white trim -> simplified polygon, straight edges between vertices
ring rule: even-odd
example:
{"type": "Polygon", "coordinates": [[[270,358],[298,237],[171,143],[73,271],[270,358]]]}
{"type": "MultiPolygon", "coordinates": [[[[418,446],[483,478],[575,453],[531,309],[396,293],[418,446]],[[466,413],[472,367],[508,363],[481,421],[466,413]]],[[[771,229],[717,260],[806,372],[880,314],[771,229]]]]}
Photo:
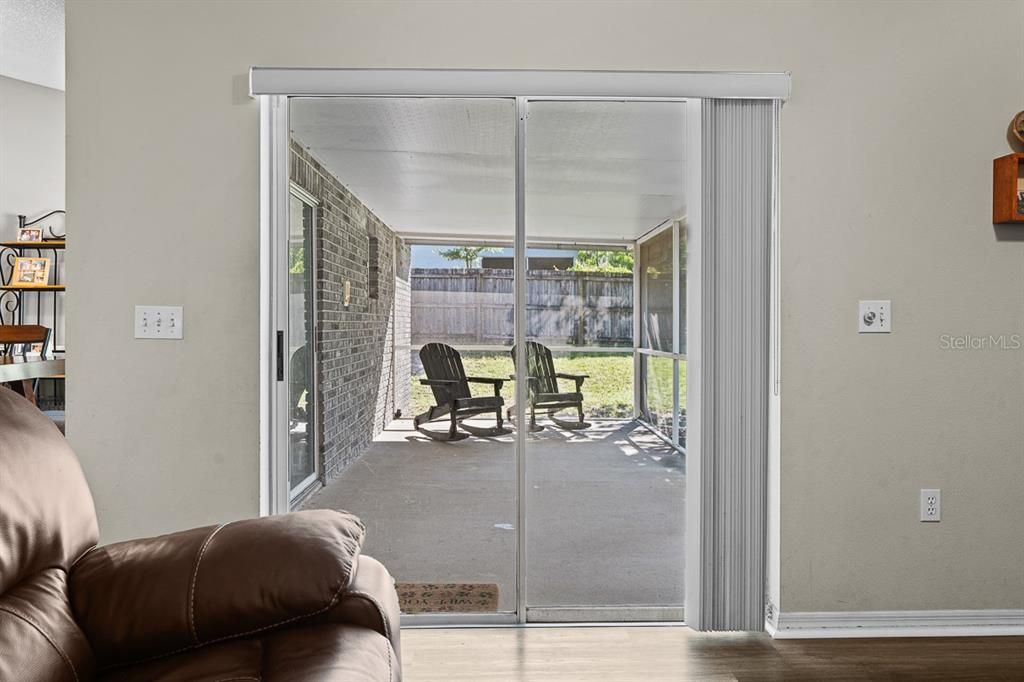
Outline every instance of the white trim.
{"type": "MultiPolygon", "coordinates": [[[[655,237],[665,231],[672,228],[674,223],[674,220],[670,218],[660,223],[633,240],[637,247],[655,237]]],[[[684,215],[680,220],[686,219],[684,215]]]]}
{"type": "MultiPolygon", "coordinates": [[[[681,343],[680,326],[681,310],[680,283],[681,279],[679,251],[681,227],[679,220],[672,221],[672,265],[673,269],[672,278],[672,348],[673,352],[672,391],[673,397],[671,439],[674,447],[679,448],[680,438],[679,424],[682,406],[680,402],[680,363],[681,343]]],[[[683,135],[685,141],[685,129],[683,135]]]]}
{"type": "Polygon", "coordinates": [[[635,353],[656,357],[660,357],[674,359],[686,360],[686,355],[681,353],[676,353],[669,351],[656,350],[654,349],[640,347],[635,349],[635,353]]]}
{"type": "Polygon", "coordinates": [[[488,613],[416,613],[400,615],[400,628],[443,628],[517,626],[522,625],[514,612],[490,612],[488,613]]]}
{"type": "Polygon", "coordinates": [[[765,572],[766,592],[765,598],[766,618],[772,619],[781,602],[781,445],[780,330],[780,208],[779,125],[780,107],[776,105],[774,115],[776,132],[773,143],[772,219],[770,249],[769,320],[769,392],[768,401],[768,441],[767,464],[765,572]]]}
{"type": "Polygon", "coordinates": [[[844,612],[802,612],[780,613],[776,623],[766,622],[765,628],[772,638],[780,639],[827,638],[938,637],[991,636],[1024,636],[1024,609],[993,609],[987,610],[878,611],[844,612]]]}
{"type": "Polygon", "coordinates": [[[289,192],[308,205],[319,211],[321,207],[321,202],[305,189],[293,181],[289,181],[289,192]]]}
{"type": "Polygon", "coordinates": [[[682,605],[651,606],[643,605],[622,605],[624,606],[576,607],[557,606],[553,607],[527,607],[527,621],[531,623],[584,623],[588,622],[607,623],[660,622],[682,624],[684,619],[684,610],[682,605]]]}
{"type": "Polygon", "coordinates": [[[687,258],[686,268],[687,284],[686,297],[687,335],[687,443],[684,534],[684,602],[688,623],[700,623],[703,616],[701,603],[702,569],[704,561],[702,550],[702,514],[703,510],[701,454],[702,446],[701,412],[702,408],[702,352],[701,333],[703,260],[702,255],[702,196],[703,186],[702,104],[699,99],[686,103],[685,156],[687,163],[684,173],[685,189],[684,194],[687,198],[686,238],[687,258]]]}
{"type": "MultiPolygon", "coordinates": [[[[599,353],[622,354],[631,354],[635,350],[628,346],[580,346],[552,344],[544,344],[554,353],[599,353]]],[[[511,352],[513,346],[501,344],[470,344],[458,343],[459,352],[511,352]]],[[[396,349],[400,351],[417,351],[424,347],[426,343],[402,344],[396,345],[396,349]]]]}
{"type": "Polygon", "coordinates": [[[284,380],[277,380],[277,333],[282,330],[284,346],[288,344],[287,285],[288,231],[276,228],[288,225],[290,188],[289,175],[289,108],[287,96],[264,97],[261,106],[261,178],[264,190],[261,194],[261,275],[261,319],[262,325],[261,356],[261,400],[261,413],[267,419],[262,430],[265,440],[261,445],[260,510],[265,515],[284,513],[290,510],[288,476],[288,363],[284,361],[284,380]]]}
{"type": "MultiPolygon", "coordinates": [[[[525,98],[516,97],[515,157],[515,196],[514,275],[514,343],[516,378],[527,376],[526,322],[528,274],[528,259],[526,225],[526,150],[528,103],[525,98]]],[[[530,429],[521,427],[515,430],[516,504],[517,508],[516,575],[516,619],[521,624],[526,623],[528,602],[528,567],[527,450],[527,436],[530,429]]],[[[526,380],[516,380],[514,389],[516,424],[526,425],[526,405],[528,401],[528,388],[526,380]]]]}
{"type": "Polygon", "coordinates": [[[634,243],[633,251],[634,257],[632,298],[633,302],[633,387],[634,400],[633,415],[635,419],[641,419],[642,412],[643,389],[640,376],[642,361],[637,351],[641,344],[642,329],[641,324],[641,297],[640,292],[641,280],[639,270],[640,244],[639,240],[634,243]]]}
{"type": "MultiPolygon", "coordinates": [[[[397,232],[394,234],[410,245],[438,246],[463,244],[509,248],[514,248],[514,238],[503,238],[492,235],[477,235],[432,233],[428,235],[415,232],[397,232]]],[[[606,250],[628,251],[632,249],[635,240],[627,238],[619,239],[608,238],[601,240],[569,241],[557,238],[529,237],[527,248],[564,249],[568,250],[600,248],[606,250]]]]}
{"type": "Polygon", "coordinates": [[[610,71],[485,70],[429,69],[364,69],[261,67],[250,68],[250,95],[337,96],[485,97],[628,98],[674,98],[690,97],[707,98],[786,99],[790,96],[791,80],[789,73],[610,71]]]}

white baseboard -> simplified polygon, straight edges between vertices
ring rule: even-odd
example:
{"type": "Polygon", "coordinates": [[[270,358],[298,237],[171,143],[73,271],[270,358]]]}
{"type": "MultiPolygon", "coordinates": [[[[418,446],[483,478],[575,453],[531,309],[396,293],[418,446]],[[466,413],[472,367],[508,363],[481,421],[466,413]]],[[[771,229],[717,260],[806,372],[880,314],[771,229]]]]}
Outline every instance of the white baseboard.
{"type": "Polygon", "coordinates": [[[774,623],[766,621],[765,629],[775,639],[822,638],[940,637],[999,636],[1024,636],[1024,609],[997,609],[993,610],[902,611],[826,612],[781,612],[774,623]]]}

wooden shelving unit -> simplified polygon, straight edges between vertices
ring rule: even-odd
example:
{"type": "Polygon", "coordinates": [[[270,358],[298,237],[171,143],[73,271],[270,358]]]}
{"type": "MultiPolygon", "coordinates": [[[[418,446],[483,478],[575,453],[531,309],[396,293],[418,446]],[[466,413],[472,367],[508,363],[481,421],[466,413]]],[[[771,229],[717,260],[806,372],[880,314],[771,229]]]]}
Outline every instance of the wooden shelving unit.
{"type": "MultiPolygon", "coordinates": [[[[53,330],[49,352],[49,358],[63,358],[65,350],[63,343],[63,334],[59,334],[58,321],[58,308],[66,288],[63,281],[61,264],[66,247],[66,240],[62,234],[54,235],[51,229],[50,238],[39,241],[0,241],[0,324],[41,324],[53,330]],[[51,283],[19,286],[12,283],[13,259],[18,256],[47,257],[51,259],[51,283]]],[[[63,409],[63,373],[41,378],[48,383],[47,399],[58,409],[63,409]]],[[[33,222],[38,222],[60,211],[55,211],[33,222]]],[[[24,222],[24,217],[20,216],[23,226],[32,224],[24,222]]]]}
{"type": "Polygon", "coordinates": [[[25,249],[40,250],[38,249],[49,250],[62,250],[66,248],[66,240],[61,239],[59,240],[48,240],[40,242],[20,242],[14,241],[0,242],[0,247],[3,247],[18,250],[25,249]]]}
{"type": "Polygon", "coordinates": [[[993,224],[1024,224],[1024,153],[1016,153],[997,158],[993,162],[993,224]]]}
{"type": "Polygon", "coordinates": [[[46,285],[6,285],[0,286],[0,290],[11,291],[26,291],[49,292],[61,292],[65,291],[65,285],[54,285],[48,284],[46,285]]]}

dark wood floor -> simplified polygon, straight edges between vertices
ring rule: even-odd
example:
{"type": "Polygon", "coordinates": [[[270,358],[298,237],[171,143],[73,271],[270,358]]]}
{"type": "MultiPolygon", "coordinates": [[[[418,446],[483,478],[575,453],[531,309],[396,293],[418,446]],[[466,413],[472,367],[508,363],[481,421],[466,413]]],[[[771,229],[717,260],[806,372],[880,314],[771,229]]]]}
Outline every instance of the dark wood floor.
{"type": "Polygon", "coordinates": [[[794,640],[772,640],[764,634],[706,634],[679,627],[628,627],[570,628],[402,630],[405,682],[591,682],[656,682],[737,680],[748,681],[775,680],[962,680],[1024,682],[1024,637],[794,640]]]}

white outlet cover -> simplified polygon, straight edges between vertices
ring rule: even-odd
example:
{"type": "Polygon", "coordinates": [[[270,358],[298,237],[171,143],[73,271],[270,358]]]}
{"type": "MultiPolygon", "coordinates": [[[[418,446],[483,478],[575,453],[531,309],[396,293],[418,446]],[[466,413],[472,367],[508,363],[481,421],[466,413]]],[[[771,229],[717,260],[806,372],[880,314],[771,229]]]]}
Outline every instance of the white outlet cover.
{"type": "Polygon", "coordinates": [[[937,522],[941,521],[941,489],[920,489],[920,522],[937,522]]]}
{"type": "Polygon", "coordinates": [[[183,306],[135,306],[134,335],[136,339],[161,339],[178,340],[183,338],[183,306]]]}
{"type": "Polygon", "coordinates": [[[891,300],[860,300],[859,306],[858,329],[859,333],[892,333],[891,300]]]}

